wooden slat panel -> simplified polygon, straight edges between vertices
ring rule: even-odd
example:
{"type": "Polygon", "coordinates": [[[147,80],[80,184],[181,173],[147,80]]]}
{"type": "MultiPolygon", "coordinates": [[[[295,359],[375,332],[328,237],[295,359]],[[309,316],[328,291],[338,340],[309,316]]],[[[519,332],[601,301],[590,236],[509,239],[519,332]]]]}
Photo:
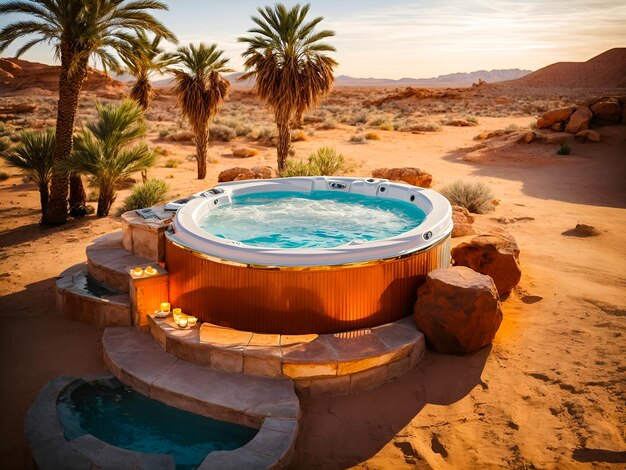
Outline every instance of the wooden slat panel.
{"type": "Polygon", "coordinates": [[[205,321],[242,330],[264,333],[298,334],[311,333],[331,333],[375,326],[394,321],[411,314],[418,287],[423,283],[427,273],[435,268],[449,265],[450,238],[427,250],[405,258],[363,266],[323,270],[282,270],[260,269],[221,263],[201,257],[168,241],[166,245],[166,267],[169,273],[169,298],[172,305],[205,321]]]}

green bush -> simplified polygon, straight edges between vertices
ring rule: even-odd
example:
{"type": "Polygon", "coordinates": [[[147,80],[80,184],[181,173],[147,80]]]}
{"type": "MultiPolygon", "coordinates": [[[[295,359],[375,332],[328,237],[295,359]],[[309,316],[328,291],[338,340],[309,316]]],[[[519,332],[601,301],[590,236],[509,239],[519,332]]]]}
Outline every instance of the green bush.
{"type": "Polygon", "coordinates": [[[134,186],[131,194],[124,199],[123,206],[120,210],[121,213],[133,210],[147,208],[159,204],[167,199],[170,187],[165,181],[158,179],[151,179],[145,183],[134,186]]]}
{"type": "Polygon", "coordinates": [[[230,141],[237,137],[235,130],[227,126],[218,124],[214,124],[209,127],[209,140],[216,140],[226,142],[230,141]]]}
{"type": "Polygon", "coordinates": [[[570,155],[571,153],[571,146],[565,143],[561,143],[559,148],[556,153],[558,154],[556,155],[570,155]]]}
{"type": "Polygon", "coordinates": [[[490,188],[483,183],[479,182],[465,182],[459,180],[443,188],[440,192],[443,195],[449,200],[451,204],[460,206],[465,208],[470,212],[480,214],[485,213],[494,209],[493,202],[494,197],[490,188]]]}
{"type": "Polygon", "coordinates": [[[231,128],[236,134],[236,136],[244,136],[251,132],[253,128],[248,124],[238,119],[234,118],[223,117],[225,118],[215,118],[214,124],[218,125],[222,125],[231,128]]]}
{"type": "Polygon", "coordinates": [[[316,175],[328,176],[333,175],[344,169],[345,160],[342,154],[338,154],[332,147],[321,147],[315,152],[308,156],[308,163],[311,168],[311,171],[316,175]]]}
{"type": "Polygon", "coordinates": [[[308,162],[304,162],[299,160],[289,158],[285,160],[284,168],[280,172],[280,177],[310,176],[314,175],[311,166],[308,162]]]}
{"type": "Polygon", "coordinates": [[[179,166],[180,162],[180,160],[173,158],[169,158],[165,163],[165,167],[168,168],[176,168],[179,166]]]}

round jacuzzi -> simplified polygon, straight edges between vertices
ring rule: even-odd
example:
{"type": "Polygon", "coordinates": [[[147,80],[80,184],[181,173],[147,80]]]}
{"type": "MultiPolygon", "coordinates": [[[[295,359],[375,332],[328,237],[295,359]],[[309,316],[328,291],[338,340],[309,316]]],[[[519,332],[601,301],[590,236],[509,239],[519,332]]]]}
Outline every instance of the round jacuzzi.
{"type": "Polygon", "coordinates": [[[298,177],[225,183],[195,196],[176,211],[173,231],[167,233],[165,261],[169,276],[170,302],[203,321],[252,332],[284,334],[331,333],[376,326],[403,318],[411,313],[417,290],[430,270],[450,265],[451,208],[447,199],[432,190],[376,179],[325,177],[298,177]]]}

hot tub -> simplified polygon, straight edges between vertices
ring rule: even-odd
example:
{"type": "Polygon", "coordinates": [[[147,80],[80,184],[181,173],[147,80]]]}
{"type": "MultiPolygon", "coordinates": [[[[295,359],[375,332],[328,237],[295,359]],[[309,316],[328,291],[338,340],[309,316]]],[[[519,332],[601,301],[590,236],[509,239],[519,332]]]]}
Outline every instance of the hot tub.
{"type": "Polygon", "coordinates": [[[203,321],[252,332],[285,334],[330,333],[372,327],[397,320],[411,313],[417,289],[429,271],[450,265],[451,206],[444,197],[432,190],[376,179],[325,177],[298,177],[225,183],[199,195],[182,205],[176,214],[173,231],[166,234],[165,262],[169,275],[170,302],[203,321]],[[280,220],[275,234],[246,234],[264,229],[265,218],[280,220]],[[244,211],[244,220],[229,219],[231,210],[236,216],[238,208],[244,211]],[[301,224],[294,230],[289,226],[289,213],[301,224]],[[270,212],[259,216],[255,211],[258,205],[260,210],[270,207],[270,212]],[[304,206],[291,206],[293,201],[303,201],[304,206]],[[331,228],[326,231],[322,220],[328,220],[331,228]],[[311,219],[309,228],[304,226],[307,218],[311,219]],[[298,236],[284,235],[295,231],[298,236]]]}

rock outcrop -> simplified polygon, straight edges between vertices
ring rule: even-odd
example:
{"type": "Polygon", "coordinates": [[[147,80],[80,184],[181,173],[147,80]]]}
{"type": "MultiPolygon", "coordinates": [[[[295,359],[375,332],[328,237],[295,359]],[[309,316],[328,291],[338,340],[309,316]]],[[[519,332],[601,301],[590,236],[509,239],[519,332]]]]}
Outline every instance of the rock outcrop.
{"type": "Polygon", "coordinates": [[[543,113],[537,121],[537,126],[539,129],[548,128],[561,121],[565,121],[574,113],[575,107],[566,107],[554,109],[543,113]]]}
{"type": "Polygon", "coordinates": [[[620,101],[616,98],[603,98],[592,105],[591,110],[593,113],[593,118],[596,120],[598,124],[615,124],[619,122],[622,116],[622,111],[620,101]]]}
{"type": "Polygon", "coordinates": [[[402,181],[412,185],[426,188],[430,188],[432,184],[432,175],[420,169],[412,167],[407,167],[403,168],[380,168],[372,170],[372,177],[386,179],[393,181],[402,181]]]}
{"type": "Polygon", "coordinates": [[[575,138],[579,141],[584,143],[585,142],[600,142],[601,138],[599,133],[596,131],[588,129],[580,131],[576,134],[575,138]]]}
{"type": "Polygon", "coordinates": [[[590,108],[584,106],[579,108],[572,114],[566,127],[565,126],[565,131],[571,133],[576,133],[582,130],[588,129],[590,123],[593,117],[593,113],[590,108]]]}
{"type": "Polygon", "coordinates": [[[491,343],[502,321],[502,314],[495,284],[489,276],[480,274],[466,267],[453,267],[434,270],[427,275],[426,282],[419,288],[417,301],[414,307],[414,318],[418,327],[424,333],[428,346],[441,353],[458,354],[469,354],[491,343]]]}
{"type": "Polygon", "coordinates": [[[493,279],[498,291],[501,296],[509,293],[519,282],[521,278],[521,270],[519,262],[519,248],[514,238],[505,232],[490,234],[486,234],[475,237],[468,243],[463,243],[452,249],[452,256],[455,266],[465,266],[478,272],[489,276],[493,279]]]}
{"type": "Polygon", "coordinates": [[[236,167],[223,170],[218,176],[218,182],[224,182],[245,180],[258,179],[269,179],[275,177],[276,174],[272,168],[267,166],[263,167],[261,166],[257,166],[250,169],[242,167],[236,167]]]}
{"type": "Polygon", "coordinates": [[[453,238],[466,236],[476,234],[472,226],[474,222],[475,218],[471,215],[467,209],[461,206],[453,205],[452,208],[453,230],[451,235],[453,238]]]}
{"type": "Polygon", "coordinates": [[[249,147],[237,147],[232,149],[232,152],[233,156],[242,158],[246,158],[255,156],[259,154],[259,152],[257,149],[249,147]]]}

